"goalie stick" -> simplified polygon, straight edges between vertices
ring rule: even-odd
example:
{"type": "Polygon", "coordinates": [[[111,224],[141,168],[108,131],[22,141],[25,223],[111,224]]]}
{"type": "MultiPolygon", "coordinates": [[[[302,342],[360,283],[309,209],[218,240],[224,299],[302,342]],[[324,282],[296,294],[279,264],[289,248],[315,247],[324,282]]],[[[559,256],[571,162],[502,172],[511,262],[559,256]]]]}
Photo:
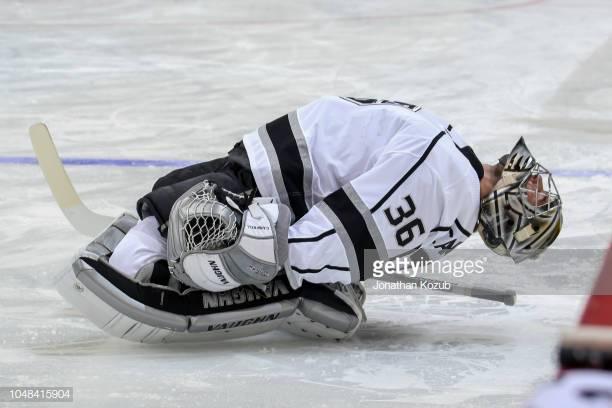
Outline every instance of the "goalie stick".
{"type": "Polygon", "coordinates": [[[84,205],[74,188],[65,170],[57,151],[47,126],[42,123],[38,123],[30,127],[29,132],[32,145],[40,167],[57,203],[67,219],[78,232],[90,236],[95,236],[112,223],[115,218],[93,212],[84,205]]]}
{"type": "Polygon", "coordinates": [[[398,280],[413,283],[419,285],[422,283],[426,285],[431,284],[435,287],[445,285],[447,288],[440,288],[428,289],[432,290],[466,296],[481,299],[499,302],[503,303],[508,306],[513,306],[516,302],[516,292],[512,290],[505,290],[505,291],[480,287],[472,287],[464,286],[451,282],[420,277],[414,277],[402,275],[396,275],[398,280]]]}
{"type": "MultiPolygon", "coordinates": [[[[57,203],[67,219],[78,232],[88,236],[95,236],[113,222],[114,218],[93,211],[83,204],[67,174],[53,142],[52,137],[46,125],[42,123],[38,123],[30,127],[29,132],[33,148],[44,176],[57,203]]],[[[491,289],[474,287],[466,287],[453,283],[418,277],[413,278],[403,277],[407,280],[418,284],[421,282],[438,284],[442,283],[450,285],[450,289],[438,289],[442,291],[477,298],[501,302],[507,305],[514,305],[517,294],[513,291],[500,291],[491,289]]]]}

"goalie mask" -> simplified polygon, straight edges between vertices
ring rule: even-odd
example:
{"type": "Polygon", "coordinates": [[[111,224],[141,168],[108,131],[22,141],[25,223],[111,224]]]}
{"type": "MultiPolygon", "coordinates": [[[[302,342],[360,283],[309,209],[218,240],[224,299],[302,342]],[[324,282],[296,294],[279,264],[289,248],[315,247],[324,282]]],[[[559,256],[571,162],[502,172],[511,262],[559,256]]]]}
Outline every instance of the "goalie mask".
{"type": "Polygon", "coordinates": [[[550,172],[536,161],[528,149],[522,136],[510,153],[500,159],[500,164],[504,165],[501,177],[491,193],[481,201],[478,230],[486,245],[499,255],[508,256],[518,263],[528,258],[535,258],[554,241],[560,232],[562,226],[561,199],[550,172]]]}
{"type": "Polygon", "coordinates": [[[288,207],[278,203],[273,198],[255,198],[249,204],[243,195],[235,194],[207,181],[196,185],[183,194],[173,205],[169,221],[168,246],[168,262],[171,273],[180,281],[190,286],[210,291],[225,291],[246,284],[264,284],[273,279],[287,258],[288,249],[287,238],[290,215],[288,207]]]}

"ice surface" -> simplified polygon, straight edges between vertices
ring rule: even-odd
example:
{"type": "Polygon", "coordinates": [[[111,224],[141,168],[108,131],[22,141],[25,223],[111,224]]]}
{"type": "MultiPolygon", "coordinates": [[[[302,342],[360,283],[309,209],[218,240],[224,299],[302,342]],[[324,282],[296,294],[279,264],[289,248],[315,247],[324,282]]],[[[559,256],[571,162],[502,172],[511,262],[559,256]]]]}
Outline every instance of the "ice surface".
{"type": "MultiPolygon", "coordinates": [[[[131,0],[119,2],[61,0],[52,2],[0,2],[0,105],[1,157],[33,156],[26,135],[29,124],[44,120],[53,132],[62,156],[83,157],[207,160],[224,153],[245,132],[322,94],[389,98],[422,104],[447,119],[469,139],[483,160],[494,160],[524,134],[532,150],[546,167],[566,171],[611,169],[612,93],[612,9],[607,0],[541,0],[347,1],[172,2],[131,0]]],[[[354,339],[343,343],[316,343],[277,333],[221,344],[146,346],[109,338],[67,305],[52,288],[53,276],[88,239],[75,233],[60,214],[36,166],[3,164],[0,168],[0,242],[2,246],[0,306],[0,385],[75,386],[75,406],[162,406],[251,407],[459,406],[466,407],[520,406],[536,386],[553,376],[555,347],[560,330],[574,323],[583,300],[580,296],[522,296],[513,308],[477,300],[444,296],[370,296],[366,305],[369,321],[354,339]]],[[[608,244],[612,223],[610,176],[557,178],[565,207],[565,224],[558,247],[602,248],[608,244]]],[[[85,202],[95,209],[113,215],[133,204],[167,168],[68,167],[68,171],[85,202]]],[[[479,248],[477,237],[464,245],[479,248]]]]}

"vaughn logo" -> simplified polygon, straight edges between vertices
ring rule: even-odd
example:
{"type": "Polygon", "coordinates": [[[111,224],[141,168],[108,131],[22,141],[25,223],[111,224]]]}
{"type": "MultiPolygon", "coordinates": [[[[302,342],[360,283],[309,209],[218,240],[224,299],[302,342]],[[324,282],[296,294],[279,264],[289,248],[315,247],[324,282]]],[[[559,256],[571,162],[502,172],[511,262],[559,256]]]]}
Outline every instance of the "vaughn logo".
{"type": "Polygon", "coordinates": [[[213,272],[217,277],[221,283],[225,285],[229,284],[229,283],[225,277],[223,272],[219,266],[217,264],[215,260],[208,260],[208,262],[213,272]]]}
{"type": "Polygon", "coordinates": [[[275,298],[289,294],[291,291],[281,279],[276,279],[267,284],[265,290],[258,290],[250,286],[243,286],[222,292],[211,292],[203,291],[202,294],[203,307],[207,309],[236,305],[246,304],[264,299],[269,299],[273,302],[275,298]]]}
{"type": "Polygon", "coordinates": [[[280,316],[280,313],[274,313],[276,314],[271,314],[257,317],[253,318],[217,324],[209,325],[208,327],[208,331],[223,330],[244,326],[265,322],[275,320],[280,316]]]}

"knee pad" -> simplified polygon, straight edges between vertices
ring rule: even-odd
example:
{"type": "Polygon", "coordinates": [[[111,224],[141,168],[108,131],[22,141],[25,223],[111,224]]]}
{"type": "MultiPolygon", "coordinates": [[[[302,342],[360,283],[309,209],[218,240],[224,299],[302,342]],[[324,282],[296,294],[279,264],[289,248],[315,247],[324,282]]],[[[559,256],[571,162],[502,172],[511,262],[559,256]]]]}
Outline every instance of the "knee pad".
{"type": "Polygon", "coordinates": [[[366,321],[366,316],[362,306],[365,301],[365,289],[361,283],[345,285],[340,283],[328,284],[314,284],[303,281],[301,291],[301,301],[295,313],[283,322],[282,329],[300,336],[319,339],[328,339],[341,340],[349,338],[358,330],[362,323],[366,321]]]}
{"type": "Polygon", "coordinates": [[[292,289],[284,276],[277,277],[263,289],[252,286],[243,286],[228,291],[215,293],[160,283],[160,279],[140,281],[128,278],[117,271],[108,263],[108,259],[119,242],[138,220],[130,214],[123,214],[81,251],[77,255],[58,281],[57,288],[61,295],[95,324],[110,335],[134,341],[152,343],[183,341],[199,341],[229,339],[259,334],[279,327],[285,319],[293,314],[299,303],[299,292],[292,289]]]}

